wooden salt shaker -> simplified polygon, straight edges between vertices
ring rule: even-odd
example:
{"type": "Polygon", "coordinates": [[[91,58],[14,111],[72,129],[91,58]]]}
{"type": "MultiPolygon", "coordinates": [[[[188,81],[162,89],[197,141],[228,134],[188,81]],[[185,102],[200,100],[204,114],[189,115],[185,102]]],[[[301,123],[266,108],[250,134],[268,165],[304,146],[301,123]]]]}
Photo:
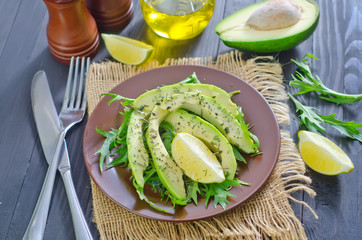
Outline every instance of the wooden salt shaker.
{"type": "Polygon", "coordinates": [[[64,64],[70,65],[71,56],[89,57],[93,57],[98,51],[100,39],[99,38],[96,22],[89,12],[86,6],[85,0],[43,0],[48,9],[49,15],[49,21],[47,27],[47,35],[50,51],[56,60],[64,64]]]}
{"type": "Polygon", "coordinates": [[[90,13],[92,14],[96,21],[99,29],[105,31],[112,31],[119,30],[125,27],[130,21],[133,15],[133,4],[132,0],[85,0],[90,13]]]}

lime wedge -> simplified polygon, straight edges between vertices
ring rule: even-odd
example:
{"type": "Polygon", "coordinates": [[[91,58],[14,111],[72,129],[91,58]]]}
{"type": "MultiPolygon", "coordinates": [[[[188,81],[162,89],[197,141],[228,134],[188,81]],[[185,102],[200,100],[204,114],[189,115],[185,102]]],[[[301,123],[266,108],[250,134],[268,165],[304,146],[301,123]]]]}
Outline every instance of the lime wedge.
{"type": "Polygon", "coordinates": [[[302,130],[298,133],[299,141],[298,147],[302,157],[305,162],[309,167],[318,172],[325,175],[337,175],[343,173],[348,173],[354,169],[354,166],[351,160],[344,151],[333,142],[325,137],[316,133],[311,132],[302,130]]]}
{"type": "Polygon", "coordinates": [[[183,170],[184,174],[191,178],[193,181],[204,183],[223,182],[225,178],[221,165],[216,157],[202,141],[190,134],[186,133],[177,133],[171,145],[172,155],[177,165],[183,170]]]}
{"type": "Polygon", "coordinates": [[[147,60],[150,56],[153,50],[153,47],[140,41],[133,39],[113,34],[105,34],[101,34],[101,35],[105,43],[105,45],[108,51],[113,58],[118,61],[126,64],[137,65],[141,64],[147,60]]]}

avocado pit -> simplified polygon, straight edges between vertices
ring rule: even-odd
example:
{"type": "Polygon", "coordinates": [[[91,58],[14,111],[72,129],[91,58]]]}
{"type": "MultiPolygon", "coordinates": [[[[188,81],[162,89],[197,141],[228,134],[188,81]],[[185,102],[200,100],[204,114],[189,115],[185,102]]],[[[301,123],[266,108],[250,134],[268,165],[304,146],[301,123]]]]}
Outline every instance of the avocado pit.
{"type": "Polygon", "coordinates": [[[259,30],[266,31],[280,29],[289,27],[295,24],[300,20],[301,16],[301,9],[298,5],[293,2],[289,0],[271,0],[254,11],[246,22],[246,25],[254,29],[259,30]]]}
{"type": "Polygon", "coordinates": [[[216,25],[215,31],[227,46],[248,51],[262,53],[267,53],[278,52],[288,50],[294,47],[309,37],[313,32],[318,24],[319,16],[319,8],[317,3],[313,0],[266,0],[248,6],[236,12],[225,18],[216,25]]]}

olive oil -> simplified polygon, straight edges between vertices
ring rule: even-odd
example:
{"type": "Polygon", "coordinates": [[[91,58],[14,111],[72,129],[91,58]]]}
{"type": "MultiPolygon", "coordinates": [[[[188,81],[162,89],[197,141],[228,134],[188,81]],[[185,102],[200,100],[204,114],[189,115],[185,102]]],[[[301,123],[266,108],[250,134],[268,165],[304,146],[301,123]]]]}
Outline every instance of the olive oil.
{"type": "Polygon", "coordinates": [[[144,18],[149,27],[158,35],[167,38],[177,40],[181,40],[193,38],[201,33],[207,25],[211,18],[214,10],[215,0],[185,0],[181,1],[169,0],[141,0],[141,7],[144,18]]]}

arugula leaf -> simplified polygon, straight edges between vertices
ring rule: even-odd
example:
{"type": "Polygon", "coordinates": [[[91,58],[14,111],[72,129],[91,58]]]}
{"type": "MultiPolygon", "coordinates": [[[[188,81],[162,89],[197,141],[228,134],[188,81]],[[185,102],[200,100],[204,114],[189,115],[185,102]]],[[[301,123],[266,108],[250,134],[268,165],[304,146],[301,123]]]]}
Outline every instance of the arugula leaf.
{"type": "Polygon", "coordinates": [[[325,122],[323,120],[316,112],[315,114],[314,110],[319,110],[313,107],[306,106],[302,104],[295,98],[290,94],[288,92],[288,95],[290,98],[294,103],[296,107],[296,112],[298,112],[299,110],[300,116],[299,114],[300,120],[300,126],[305,125],[307,129],[308,129],[313,132],[326,132],[325,128],[320,124],[325,122]]]}
{"type": "Polygon", "coordinates": [[[319,115],[323,120],[326,123],[330,125],[340,132],[340,133],[358,141],[362,142],[362,133],[360,129],[357,128],[362,128],[362,124],[354,122],[355,121],[346,122],[335,119],[335,112],[334,114],[328,115],[319,115]]]}
{"type": "Polygon", "coordinates": [[[311,59],[315,59],[320,60],[311,54],[306,54],[301,61],[291,59],[297,66],[298,68],[295,76],[292,75],[293,80],[288,84],[294,87],[300,89],[300,91],[293,95],[297,95],[304,94],[310,92],[320,92],[319,98],[323,99],[327,101],[332,102],[337,104],[350,103],[356,102],[362,99],[362,94],[345,94],[337,92],[331,89],[324,85],[318,76],[313,76],[310,68],[306,62],[308,61],[307,56],[311,59]]]}
{"type": "Polygon", "coordinates": [[[162,122],[160,125],[160,132],[161,138],[167,151],[168,151],[169,155],[173,155],[171,153],[171,145],[172,141],[174,138],[176,134],[176,132],[171,124],[167,122],[162,122]]]}
{"type": "Polygon", "coordinates": [[[229,192],[230,188],[234,186],[238,186],[243,185],[241,184],[245,182],[240,181],[236,178],[232,179],[234,180],[226,179],[224,181],[220,183],[204,184],[202,184],[202,192],[204,192],[205,200],[205,206],[207,206],[211,197],[214,197],[214,207],[216,208],[219,203],[225,210],[227,204],[229,203],[228,197],[237,197],[233,194],[229,192]]]}
{"type": "Polygon", "coordinates": [[[187,188],[187,192],[190,199],[194,201],[195,205],[198,205],[198,194],[202,194],[201,189],[199,187],[199,183],[197,182],[191,181],[191,183],[190,184],[186,184],[187,188]]]}
{"type": "Polygon", "coordinates": [[[132,179],[133,184],[136,189],[137,192],[140,198],[140,199],[145,201],[152,207],[160,211],[165,212],[169,211],[171,209],[164,209],[160,207],[159,207],[152,202],[145,196],[144,192],[144,188],[138,185],[136,181],[134,180],[136,179],[132,179]]]}
{"type": "Polygon", "coordinates": [[[100,130],[96,128],[96,131],[101,134],[106,138],[102,146],[95,154],[100,154],[100,158],[99,163],[100,171],[103,172],[103,166],[106,156],[110,156],[110,150],[111,146],[114,142],[116,138],[118,132],[117,129],[112,129],[111,131],[107,132],[104,130],[100,130]]]}
{"type": "Polygon", "coordinates": [[[118,129],[112,129],[107,132],[104,130],[100,130],[96,128],[96,131],[102,135],[106,138],[102,146],[95,154],[100,154],[100,158],[99,163],[100,171],[103,172],[103,167],[106,156],[111,156],[111,151],[115,148],[117,148],[113,153],[117,153],[120,155],[113,161],[107,165],[107,168],[123,163],[126,166],[128,162],[127,151],[126,139],[128,127],[128,123],[130,119],[132,113],[135,109],[125,107],[123,113],[121,113],[123,116],[123,121],[118,129]],[[121,148],[124,150],[118,150],[118,148],[121,148]]]}
{"type": "Polygon", "coordinates": [[[192,72],[194,73],[185,79],[175,84],[184,84],[193,83],[197,84],[201,83],[198,78],[195,72],[192,72]]]}
{"type": "Polygon", "coordinates": [[[230,92],[227,94],[231,97],[235,95],[240,93],[240,90],[236,90],[231,92],[230,92]]]}
{"type": "Polygon", "coordinates": [[[300,112],[300,125],[304,125],[307,129],[313,132],[326,132],[325,128],[320,125],[323,123],[328,124],[333,127],[337,130],[342,134],[350,138],[355,139],[362,142],[362,133],[360,128],[362,128],[362,124],[356,123],[353,121],[347,122],[335,119],[335,113],[328,115],[323,115],[315,113],[314,110],[319,110],[312,107],[305,106],[302,104],[290,94],[288,92],[288,95],[292,100],[295,104],[296,108],[296,112],[300,112]]]}
{"type": "Polygon", "coordinates": [[[247,163],[245,159],[241,154],[237,148],[237,146],[236,148],[233,144],[232,146],[234,155],[236,160],[237,160],[246,164],[247,163]]]}
{"type": "Polygon", "coordinates": [[[107,95],[112,97],[112,99],[111,100],[107,102],[107,105],[113,104],[111,103],[118,101],[123,100],[125,101],[120,104],[127,106],[125,105],[132,105],[135,99],[133,99],[121,96],[117,94],[109,93],[104,93],[100,95],[103,96],[107,95]]]}
{"type": "Polygon", "coordinates": [[[121,165],[122,167],[127,166],[128,162],[128,150],[126,146],[125,144],[124,146],[115,151],[116,152],[112,155],[118,154],[120,155],[106,166],[106,169],[108,169],[117,165],[121,165]]]}
{"type": "Polygon", "coordinates": [[[253,140],[253,149],[255,149],[258,153],[259,144],[259,140],[257,136],[253,134],[249,131],[249,125],[245,123],[244,119],[244,115],[240,106],[238,106],[238,115],[236,117],[242,130],[248,134],[253,140]]]}

